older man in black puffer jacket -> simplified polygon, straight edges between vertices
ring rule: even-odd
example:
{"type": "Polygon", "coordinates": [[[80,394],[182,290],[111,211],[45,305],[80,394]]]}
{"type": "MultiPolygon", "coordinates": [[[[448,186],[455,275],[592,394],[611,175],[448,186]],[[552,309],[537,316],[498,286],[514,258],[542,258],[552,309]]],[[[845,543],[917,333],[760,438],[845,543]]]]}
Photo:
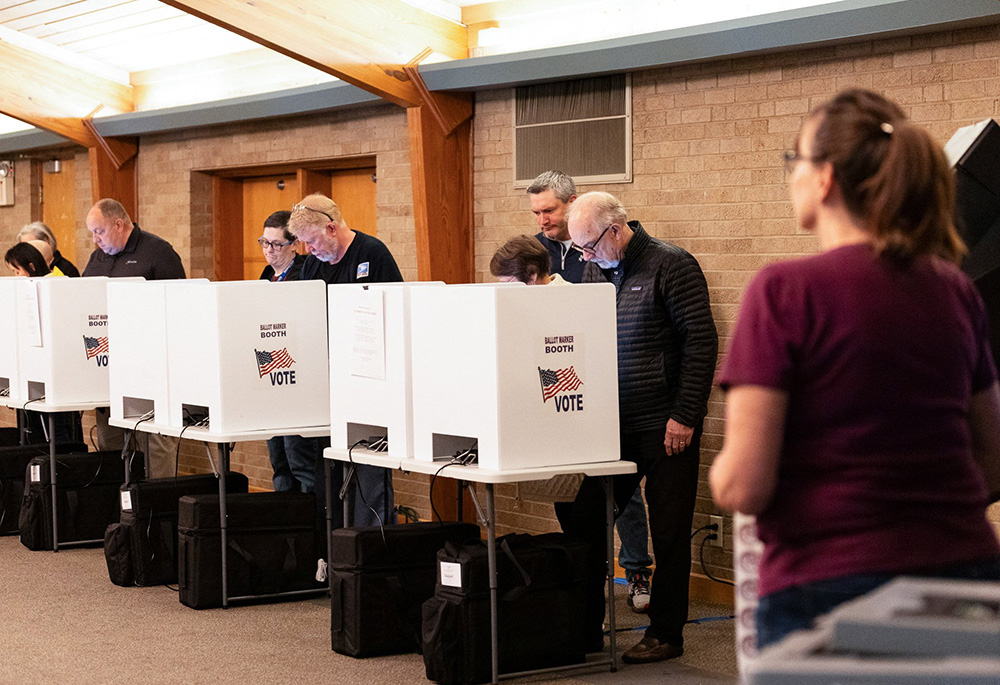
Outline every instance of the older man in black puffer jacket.
{"type": "MultiPolygon", "coordinates": [[[[649,608],[650,624],[642,641],[625,652],[623,660],[634,663],[661,661],[683,654],[683,627],[687,619],[691,557],[690,534],[698,479],[700,440],[717,358],[718,338],[711,311],[706,280],[696,259],[680,247],[652,238],[637,221],[629,221],[620,201],[608,193],[594,192],[581,195],[570,208],[568,231],[588,262],[583,282],[612,282],[617,289],[618,356],[621,455],[638,466],[636,475],[616,477],[614,487],[619,510],[625,506],[641,478],[645,476],[650,528],[656,565],[649,608]]],[[[587,539],[591,546],[591,590],[588,595],[588,619],[594,628],[592,649],[604,645],[599,630],[603,616],[604,538],[604,494],[598,479],[587,478],[575,502],[557,511],[565,531],[587,539]]]]}

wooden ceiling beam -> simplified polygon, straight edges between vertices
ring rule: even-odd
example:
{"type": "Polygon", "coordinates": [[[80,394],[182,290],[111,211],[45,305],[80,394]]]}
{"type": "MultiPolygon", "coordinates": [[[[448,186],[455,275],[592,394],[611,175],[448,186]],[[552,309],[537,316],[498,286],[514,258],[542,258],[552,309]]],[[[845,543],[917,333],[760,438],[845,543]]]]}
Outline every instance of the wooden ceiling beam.
{"type": "Polygon", "coordinates": [[[98,105],[123,112],[133,110],[131,86],[83,71],[9,42],[0,40],[0,112],[24,122],[60,135],[87,147],[98,146],[98,141],[81,120],[98,105]]]}
{"type": "Polygon", "coordinates": [[[168,4],[332,75],[403,107],[419,106],[425,101],[402,67],[414,55],[429,46],[433,51],[452,58],[468,57],[468,35],[466,27],[397,0],[256,0],[252,2],[234,2],[230,0],[162,0],[168,4]]]}

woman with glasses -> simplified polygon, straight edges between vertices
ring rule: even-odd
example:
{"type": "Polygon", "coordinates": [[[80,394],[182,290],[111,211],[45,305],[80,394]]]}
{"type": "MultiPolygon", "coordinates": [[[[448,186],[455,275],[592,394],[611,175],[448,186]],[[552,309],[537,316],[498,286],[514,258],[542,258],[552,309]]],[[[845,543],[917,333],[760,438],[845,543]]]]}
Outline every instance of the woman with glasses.
{"type": "MultiPolygon", "coordinates": [[[[317,439],[291,435],[273,437],[267,441],[268,451],[273,472],[272,483],[275,491],[291,491],[312,492],[314,488],[315,470],[319,452],[317,439]]],[[[277,282],[298,280],[305,257],[295,252],[296,239],[287,229],[291,211],[278,211],[271,214],[264,222],[262,235],[258,240],[268,264],[263,271],[259,279],[277,282]]]]}
{"type": "Polygon", "coordinates": [[[287,227],[291,212],[287,211],[279,211],[271,214],[265,221],[263,227],[263,234],[257,241],[261,247],[265,258],[268,263],[261,274],[260,279],[274,282],[298,280],[305,256],[297,253],[295,249],[296,238],[289,232],[287,227]]]}
{"type": "Polygon", "coordinates": [[[902,574],[958,578],[1000,579],[1000,544],[986,516],[987,503],[1000,499],[1000,392],[987,338],[987,315],[975,287],[956,265],[965,251],[952,222],[955,197],[952,173],[941,148],[925,131],[907,121],[899,106],[870,91],[849,90],[813,111],[801,126],[794,152],[786,155],[793,210],[798,226],[817,235],[820,254],[765,267],[748,286],[719,381],[728,391],[724,447],[711,468],[709,480],[715,501],[726,509],[757,515],[758,532],[765,548],[760,564],[758,640],[761,647],[812,624],[813,618],[902,574]]]}

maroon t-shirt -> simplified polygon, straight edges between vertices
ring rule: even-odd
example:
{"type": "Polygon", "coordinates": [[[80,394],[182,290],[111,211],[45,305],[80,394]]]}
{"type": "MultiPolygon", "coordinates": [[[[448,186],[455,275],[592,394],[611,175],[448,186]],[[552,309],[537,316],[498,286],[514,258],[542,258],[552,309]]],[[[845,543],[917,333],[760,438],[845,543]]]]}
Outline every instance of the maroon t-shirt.
{"type": "Polygon", "coordinates": [[[760,567],[760,595],[808,582],[859,573],[896,572],[997,557],[1000,547],[985,515],[987,495],[984,479],[971,454],[971,434],[967,418],[971,395],[990,386],[997,377],[987,340],[987,319],[981,299],[969,279],[953,265],[937,258],[919,258],[906,269],[877,258],[867,245],[852,245],[762,269],[747,289],[720,378],[723,388],[753,384],[783,390],[789,398],[777,487],[772,501],[758,519],[758,530],[766,549],[760,567]]]}

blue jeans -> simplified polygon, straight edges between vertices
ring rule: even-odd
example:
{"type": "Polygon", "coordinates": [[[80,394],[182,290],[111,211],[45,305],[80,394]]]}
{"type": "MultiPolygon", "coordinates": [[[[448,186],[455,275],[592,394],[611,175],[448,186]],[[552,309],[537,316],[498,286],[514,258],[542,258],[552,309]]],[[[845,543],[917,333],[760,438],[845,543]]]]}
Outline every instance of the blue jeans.
{"type": "Polygon", "coordinates": [[[812,628],[814,619],[831,611],[840,604],[868,593],[896,577],[902,575],[971,580],[1000,580],[1000,559],[994,559],[942,567],[922,569],[901,573],[860,574],[812,582],[780,590],[760,598],[756,617],[758,649],[777,642],[792,632],[812,628]]]}
{"type": "Polygon", "coordinates": [[[306,438],[296,435],[273,437],[267,441],[269,457],[273,471],[273,486],[275,491],[313,492],[315,488],[315,474],[319,451],[316,438],[306,438]]]}
{"type": "Polygon", "coordinates": [[[621,543],[618,556],[618,562],[625,571],[627,578],[639,574],[648,579],[651,574],[650,568],[653,562],[648,550],[648,532],[645,503],[643,497],[641,487],[637,487],[631,499],[619,516],[616,522],[616,526],[621,543]]]}

